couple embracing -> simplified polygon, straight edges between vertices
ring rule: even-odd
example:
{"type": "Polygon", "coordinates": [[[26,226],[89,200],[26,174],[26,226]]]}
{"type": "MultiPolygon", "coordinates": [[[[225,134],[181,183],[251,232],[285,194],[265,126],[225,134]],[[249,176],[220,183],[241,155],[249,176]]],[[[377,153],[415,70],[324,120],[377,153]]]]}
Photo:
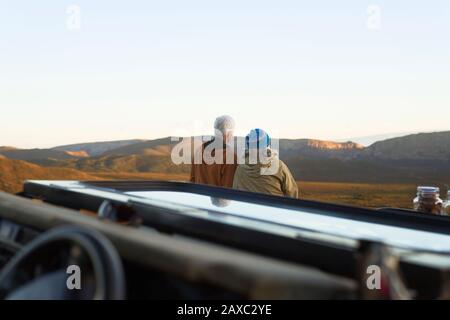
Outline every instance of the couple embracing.
{"type": "Polygon", "coordinates": [[[211,185],[279,196],[298,198],[298,189],[297,184],[286,164],[279,159],[277,151],[272,148],[272,142],[270,137],[263,129],[254,129],[246,136],[243,148],[237,142],[238,148],[236,153],[234,133],[235,121],[229,116],[220,116],[214,123],[215,134],[214,139],[203,144],[195,154],[196,159],[201,161],[193,161],[191,171],[191,182],[211,185]],[[211,155],[209,159],[205,154],[211,155]]]}

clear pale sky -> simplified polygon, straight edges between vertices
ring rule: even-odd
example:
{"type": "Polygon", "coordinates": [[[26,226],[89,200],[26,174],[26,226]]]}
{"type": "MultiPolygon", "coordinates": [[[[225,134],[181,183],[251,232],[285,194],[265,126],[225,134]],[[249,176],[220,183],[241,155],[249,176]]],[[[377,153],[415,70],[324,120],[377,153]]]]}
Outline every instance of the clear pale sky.
{"type": "Polygon", "coordinates": [[[108,1],[98,0],[58,1],[0,0],[0,144],[21,147],[46,147],[79,142],[139,138],[148,139],[172,135],[207,133],[216,115],[229,114],[235,117],[240,135],[255,127],[261,127],[279,137],[300,138],[339,139],[396,132],[450,130],[450,0],[371,0],[319,0],[313,1],[289,0],[226,0],[108,1]],[[70,4],[77,4],[81,10],[79,30],[71,30],[66,26],[71,15],[65,11],[70,4]],[[366,26],[374,16],[368,10],[369,5],[379,5],[381,15],[376,28],[366,26]]]}

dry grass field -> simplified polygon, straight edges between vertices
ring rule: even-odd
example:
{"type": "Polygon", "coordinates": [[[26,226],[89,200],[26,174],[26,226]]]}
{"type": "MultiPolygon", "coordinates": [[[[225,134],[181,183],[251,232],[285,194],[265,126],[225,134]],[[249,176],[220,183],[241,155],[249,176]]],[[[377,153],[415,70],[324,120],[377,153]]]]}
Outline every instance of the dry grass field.
{"type": "Polygon", "coordinates": [[[125,172],[121,173],[111,172],[90,172],[89,175],[94,176],[100,179],[105,180],[156,180],[169,181],[167,180],[174,181],[188,181],[190,177],[186,174],[176,174],[154,173],[133,173],[125,172]]]}
{"type": "Polygon", "coordinates": [[[60,179],[69,180],[95,180],[97,178],[86,173],[71,169],[65,168],[54,168],[44,167],[23,161],[0,158],[0,191],[3,191],[11,193],[16,193],[22,191],[23,183],[27,180],[62,180],[60,179]]]}
{"type": "Polygon", "coordinates": [[[390,207],[411,208],[412,204],[412,200],[415,196],[416,190],[416,186],[411,184],[371,184],[349,183],[312,182],[311,182],[299,182],[299,186],[302,198],[304,199],[343,204],[362,207],[390,207]]]}

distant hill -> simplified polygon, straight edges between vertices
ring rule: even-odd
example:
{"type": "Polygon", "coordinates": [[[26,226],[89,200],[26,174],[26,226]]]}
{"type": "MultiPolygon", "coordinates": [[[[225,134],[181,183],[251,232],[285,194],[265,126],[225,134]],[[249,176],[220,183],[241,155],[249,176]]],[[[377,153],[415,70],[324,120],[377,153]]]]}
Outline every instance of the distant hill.
{"type": "Polygon", "coordinates": [[[0,153],[2,152],[6,152],[16,150],[18,149],[13,147],[7,146],[0,146],[0,153]]]}
{"type": "Polygon", "coordinates": [[[46,165],[50,165],[61,160],[75,159],[79,157],[67,152],[49,149],[20,149],[8,148],[0,149],[0,155],[10,159],[27,161],[39,164],[46,165]]]}
{"type": "Polygon", "coordinates": [[[396,132],[398,133],[392,133],[375,135],[359,137],[354,137],[343,140],[337,140],[340,141],[352,141],[359,144],[364,146],[367,147],[371,145],[376,142],[382,141],[394,138],[403,137],[409,135],[419,133],[417,132],[400,132],[402,133],[396,132]]]}
{"type": "MultiPolygon", "coordinates": [[[[305,181],[393,183],[423,183],[450,184],[450,132],[435,132],[409,135],[378,142],[368,147],[352,142],[337,142],[308,139],[280,139],[280,157],[286,162],[297,179],[305,181]]],[[[45,150],[5,150],[0,152],[7,157],[23,155],[23,159],[42,165],[69,168],[85,172],[186,174],[191,170],[189,165],[175,166],[171,160],[171,151],[175,143],[169,137],[155,140],[133,140],[93,144],[82,144],[45,150]],[[89,152],[99,153],[106,148],[111,148],[96,156],[88,156],[89,152]]],[[[202,137],[195,137],[198,141],[202,137]]]]}
{"type": "Polygon", "coordinates": [[[362,154],[362,158],[371,159],[398,160],[417,160],[446,161],[450,161],[450,131],[444,132],[424,133],[408,135],[403,137],[395,138],[377,142],[366,148],[362,154]]]}
{"type": "MultiPolygon", "coordinates": [[[[309,139],[297,139],[293,140],[285,139],[280,139],[280,152],[283,156],[298,155],[307,155],[324,157],[341,154],[354,154],[352,153],[360,151],[365,148],[361,145],[351,142],[342,142],[344,143],[309,139]]],[[[104,153],[103,156],[115,156],[122,155],[158,153],[160,155],[170,155],[171,148],[179,142],[172,142],[170,138],[164,138],[160,139],[146,141],[121,148],[114,149],[104,153]]],[[[203,138],[201,137],[193,137],[199,141],[203,138]]],[[[237,137],[236,140],[243,140],[243,137],[237,137]]]]}
{"type": "Polygon", "coordinates": [[[85,143],[59,146],[52,148],[52,150],[68,152],[85,152],[87,155],[95,157],[103,154],[108,151],[131,145],[140,143],[145,140],[141,140],[135,139],[136,140],[131,140],[113,141],[103,142],[85,143]]]}
{"type": "Polygon", "coordinates": [[[176,166],[172,164],[170,156],[172,148],[176,143],[172,142],[170,138],[164,138],[155,140],[143,141],[107,151],[101,155],[97,157],[60,162],[61,165],[79,170],[93,172],[143,172],[176,174],[185,173],[189,170],[188,166],[176,166]]]}
{"type": "Polygon", "coordinates": [[[171,147],[176,144],[176,142],[172,142],[170,137],[166,137],[168,138],[163,138],[154,140],[140,141],[136,143],[112,149],[102,153],[102,156],[110,156],[142,154],[151,150],[158,150],[167,149],[168,154],[170,154],[171,147]]]}
{"type": "MultiPolygon", "coordinates": [[[[189,172],[190,168],[188,165],[178,166],[173,165],[171,159],[171,150],[178,142],[171,141],[171,138],[165,138],[154,140],[146,141],[107,151],[100,156],[66,161],[58,163],[60,165],[84,171],[95,172],[101,171],[106,172],[110,171],[117,172],[148,172],[177,174],[189,172]]],[[[294,140],[286,140],[284,139],[280,141],[280,153],[283,157],[296,156],[311,158],[346,158],[354,156],[354,152],[360,152],[363,147],[352,142],[340,143],[308,139],[294,140]]],[[[194,137],[199,141],[202,137],[194,137]]],[[[190,141],[190,138],[184,141],[190,141]]]]}
{"type": "Polygon", "coordinates": [[[104,156],[92,158],[84,158],[76,160],[64,161],[60,161],[58,165],[65,167],[88,172],[124,172],[135,173],[139,172],[152,173],[161,173],[180,174],[189,172],[190,168],[188,165],[177,166],[171,163],[170,155],[148,155],[144,153],[142,154],[138,154],[118,156],[104,156]]]}
{"type": "Polygon", "coordinates": [[[55,180],[59,179],[70,180],[95,180],[96,178],[86,173],[77,171],[72,169],[60,168],[46,168],[19,160],[15,160],[0,158],[0,190],[13,193],[16,193],[22,190],[22,187],[25,180],[33,179],[40,180],[55,180]]]}
{"type": "Polygon", "coordinates": [[[91,156],[85,151],[66,151],[67,154],[74,157],[79,158],[86,158],[91,156]]]}
{"type": "Polygon", "coordinates": [[[450,167],[447,162],[436,162],[428,163],[397,161],[385,161],[365,160],[351,159],[353,160],[330,159],[316,159],[294,158],[289,158],[284,160],[297,180],[306,181],[337,182],[370,183],[404,183],[440,185],[450,185],[450,167]]]}
{"type": "Polygon", "coordinates": [[[308,139],[298,139],[294,140],[284,139],[280,139],[280,154],[282,158],[298,157],[319,158],[350,158],[354,157],[364,149],[364,146],[358,144],[353,142],[337,142],[308,139]]]}
{"type": "Polygon", "coordinates": [[[378,142],[366,148],[351,149],[352,151],[321,158],[301,155],[289,154],[284,159],[295,175],[299,180],[314,181],[366,182],[375,183],[406,183],[450,185],[450,132],[435,132],[409,135],[378,142]]]}
{"type": "Polygon", "coordinates": [[[125,141],[119,141],[90,143],[62,146],[48,149],[19,149],[11,147],[0,147],[0,155],[10,159],[21,160],[26,161],[45,166],[60,166],[60,161],[83,158],[100,155],[107,151],[122,147],[131,145],[142,142],[142,140],[127,140],[125,141]]]}

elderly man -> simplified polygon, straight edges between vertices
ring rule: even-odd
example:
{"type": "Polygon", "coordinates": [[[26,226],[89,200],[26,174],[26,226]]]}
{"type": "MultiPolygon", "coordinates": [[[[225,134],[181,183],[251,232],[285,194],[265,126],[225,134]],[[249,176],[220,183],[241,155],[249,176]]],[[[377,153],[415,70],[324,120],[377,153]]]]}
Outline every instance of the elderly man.
{"type": "Polygon", "coordinates": [[[203,144],[196,153],[194,159],[191,169],[191,177],[190,181],[194,183],[204,184],[229,188],[232,188],[234,175],[237,167],[237,159],[233,149],[234,141],[234,135],[235,121],[229,116],[222,116],[217,118],[214,124],[215,134],[214,139],[203,144]]]}
{"type": "Polygon", "coordinates": [[[240,164],[235,173],[233,188],[246,191],[297,198],[299,193],[297,183],[285,163],[279,159],[277,152],[271,148],[271,140],[269,135],[262,129],[253,129],[246,138],[246,143],[245,164],[240,164]]]}

